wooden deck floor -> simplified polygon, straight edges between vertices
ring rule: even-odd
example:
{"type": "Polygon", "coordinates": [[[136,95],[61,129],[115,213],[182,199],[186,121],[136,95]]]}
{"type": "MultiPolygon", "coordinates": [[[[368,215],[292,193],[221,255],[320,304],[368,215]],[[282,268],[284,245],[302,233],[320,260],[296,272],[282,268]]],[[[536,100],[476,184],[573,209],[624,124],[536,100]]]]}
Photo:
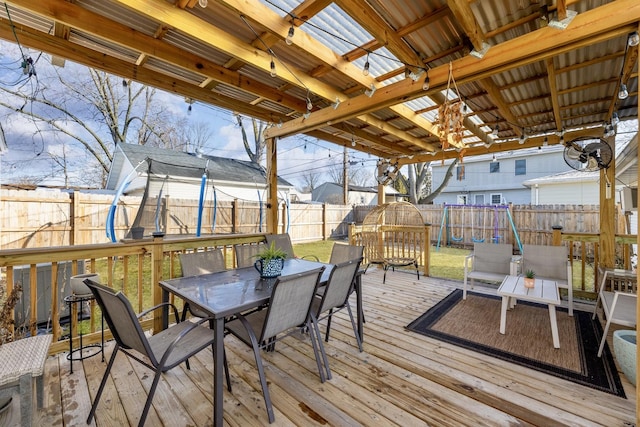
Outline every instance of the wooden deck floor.
{"type": "MultiPolygon", "coordinates": [[[[416,281],[415,275],[402,272],[389,272],[386,285],[382,285],[382,272],[370,270],[364,277],[365,336],[364,353],[359,353],[345,315],[335,320],[330,341],[326,346],[334,379],[320,384],[309,342],[291,336],[278,344],[276,353],[264,354],[267,376],[274,406],[277,426],[347,426],[364,425],[387,426],[424,426],[585,425],[624,426],[635,425],[635,389],[622,377],[628,399],[617,397],[403,330],[404,326],[457,287],[459,282],[425,278],[416,281]]],[[[167,374],[159,385],[146,426],[206,426],[212,423],[212,360],[210,350],[204,350],[192,363],[191,372],[179,366],[167,374]]],[[[105,367],[97,356],[80,363],[74,363],[74,374],[70,373],[66,353],[49,358],[46,365],[44,408],[37,413],[34,426],[68,426],[85,425],[90,406],[90,397],[95,393],[105,367]]],[[[224,414],[225,424],[232,426],[269,425],[251,351],[231,336],[225,342],[232,378],[233,393],[225,391],[224,414]]],[[[97,426],[136,425],[151,381],[148,370],[122,356],[118,360],[97,412],[97,426]]]]}

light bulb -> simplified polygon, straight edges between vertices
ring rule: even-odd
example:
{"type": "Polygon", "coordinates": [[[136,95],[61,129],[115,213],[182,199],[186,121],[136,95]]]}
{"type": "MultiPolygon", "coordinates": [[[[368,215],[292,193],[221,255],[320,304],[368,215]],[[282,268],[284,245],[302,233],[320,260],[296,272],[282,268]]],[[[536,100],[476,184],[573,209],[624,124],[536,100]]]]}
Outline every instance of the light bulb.
{"type": "Polygon", "coordinates": [[[367,60],[365,64],[362,72],[364,76],[368,76],[369,74],[369,70],[370,64],[368,60],[367,60]]]}
{"type": "Polygon", "coordinates": [[[618,98],[622,100],[627,98],[629,96],[626,85],[621,83],[620,88],[618,95],[618,98]]]}
{"type": "Polygon", "coordinates": [[[628,45],[631,46],[636,46],[640,44],[640,36],[637,31],[635,31],[630,34],[629,33],[628,41],[628,45]]]}
{"type": "Polygon", "coordinates": [[[270,66],[270,76],[272,77],[276,77],[277,75],[275,62],[272,60],[271,59],[270,66]]]}
{"type": "Polygon", "coordinates": [[[492,135],[496,137],[498,136],[499,132],[499,127],[497,124],[492,131],[492,135]]]}
{"type": "Polygon", "coordinates": [[[356,145],[355,139],[352,138],[351,142],[351,146],[353,147],[357,146],[356,145]]]}
{"type": "Polygon", "coordinates": [[[295,30],[293,25],[292,25],[289,30],[286,38],[285,41],[287,45],[292,45],[293,41],[292,40],[293,35],[294,37],[295,30]]]}
{"type": "Polygon", "coordinates": [[[208,0],[199,0],[198,2],[200,7],[205,8],[206,8],[208,4],[208,0]]]}
{"type": "Polygon", "coordinates": [[[311,111],[313,109],[313,105],[310,99],[311,98],[307,98],[307,102],[306,106],[308,111],[311,111]]]}
{"type": "Polygon", "coordinates": [[[426,91],[427,90],[428,90],[430,86],[430,82],[428,74],[425,78],[424,83],[423,81],[422,89],[426,91]]]}
{"type": "Polygon", "coordinates": [[[613,126],[616,126],[620,121],[619,117],[617,112],[612,113],[611,124],[613,126]]]}

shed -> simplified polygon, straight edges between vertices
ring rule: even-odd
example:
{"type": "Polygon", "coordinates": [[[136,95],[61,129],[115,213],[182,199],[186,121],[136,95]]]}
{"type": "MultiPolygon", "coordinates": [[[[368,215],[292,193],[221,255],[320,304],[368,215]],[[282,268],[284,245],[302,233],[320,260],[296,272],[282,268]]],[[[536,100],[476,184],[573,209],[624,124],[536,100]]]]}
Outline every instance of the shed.
{"type": "MultiPolygon", "coordinates": [[[[263,167],[252,162],[205,155],[197,156],[192,154],[148,146],[122,143],[117,145],[105,188],[116,191],[137,168],[137,175],[126,188],[123,194],[141,196],[144,192],[147,181],[147,170],[146,163],[149,158],[157,164],[163,164],[171,166],[171,171],[167,172],[169,179],[173,179],[172,194],[164,194],[171,197],[180,198],[198,199],[199,195],[202,171],[206,170],[209,181],[216,189],[217,199],[221,201],[239,199],[249,201],[265,200],[264,194],[266,183],[266,173],[263,167]],[[184,173],[176,173],[180,169],[184,173]]],[[[288,198],[295,186],[282,178],[278,178],[278,189],[280,196],[288,198]]]]}

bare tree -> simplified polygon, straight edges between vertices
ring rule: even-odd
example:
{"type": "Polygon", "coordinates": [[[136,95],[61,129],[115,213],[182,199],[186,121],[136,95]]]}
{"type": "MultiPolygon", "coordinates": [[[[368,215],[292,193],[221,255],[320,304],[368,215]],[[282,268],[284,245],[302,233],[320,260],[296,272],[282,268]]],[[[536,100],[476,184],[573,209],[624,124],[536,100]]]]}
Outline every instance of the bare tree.
{"type": "Polygon", "coordinates": [[[199,122],[189,126],[184,126],[185,131],[183,139],[185,143],[184,151],[195,153],[203,149],[210,139],[215,135],[208,124],[203,122],[199,122]]]}
{"type": "Polygon", "coordinates": [[[435,197],[441,193],[443,189],[447,186],[450,179],[453,175],[452,171],[458,163],[458,159],[455,159],[448,168],[443,181],[437,189],[431,191],[431,183],[430,162],[416,163],[407,165],[408,169],[408,177],[401,174],[397,175],[395,187],[398,191],[402,192],[401,188],[406,189],[408,195],[411,203],[418,204],[427,204],[432,202],[435,197]]]}
{"type": "Polygon", "coordinates": [[[304,184],[303,192],[312,192],[318,185],[321,178],[320,174],[313,171],[306,171],[302,176],[304,184]]]}
{"type": "Polygon", "coordinates": [[[233,113],[236,117],[237,123],[241,130],[244,146],[251,162],[258,164],[261,164],[262,160],[263,160],[266,148],[266,142],[264,136],[264,132],[269,128],[268,124],[252,117],[251,119],[253,134],[253,143],[249,142],[248,134],[247,134],[242,116],[237,113],[233,113]]]}
{"type": "MultiPolygon", "coordinates": [[[[66,155],[60,157],[60,150],[51,156],[68,183],[71,176],[67,173],[71,169],[88,169],[98,166],[103,184],[110,168],[115,145],[124,142],[165,147],[182,145],[178,124],[174,116],[162,102],[157,102],[155,89],[84,67],[68,63],[62,74],[54,67],[48,68],[42,67],[46,72],[30,76],[30,84],[24,84],[14,87],[1,85],[0,107],[4,107],[5,120],[16,120],[16,113],[28,119],[33,130],[32,138],[41,148],[37,149],[34,159],[44,152],[49,152],[49,144],[53,141],[66,139],[66,155]],[[83,149],[73,150],[74,145],[83,149]]],[[[14,136],[15,142],[19,145],[24,136],[14,136]]]]}

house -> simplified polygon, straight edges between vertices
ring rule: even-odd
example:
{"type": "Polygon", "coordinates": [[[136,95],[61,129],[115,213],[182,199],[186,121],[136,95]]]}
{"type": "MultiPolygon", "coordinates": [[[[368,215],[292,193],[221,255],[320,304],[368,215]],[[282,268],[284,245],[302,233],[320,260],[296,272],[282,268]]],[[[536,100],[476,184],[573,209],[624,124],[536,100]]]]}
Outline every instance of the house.
{"type": "Polygon", "coordinates": [[[530,202],[532,205],[559,204],[573,204],[582,205],[589,204],[598,205],[600,202],[599,191],[600,171],[588,172],[571,170],[569,171],[528,180],[523,182],[523,185],[530,189],[530,202]]]}
{"type": "MultiPolygon", "coordinates": [[[[342,184],[329,182],[325,182],[312,191],[312,201],[322,203],[343,204],[343,188],[342,184]]],[[[348,190],[348,204],[355,205],[376,205],[378,202],[378,194],[377,187],[369,187],[349,185],[348,190]]],[[[390,186],[385,186],[385,193],[387,202],[404,200],[406,197],[390,186]]]]}
{"type": "MultiPolygon", "coordinates": [[[[266,173],[264,168],[251,162],[206,155],[199,156],[171,150],[140,145],[121,143],[116,146],[105,189],[116,191],[123,186],[122,194],[143,196],[146,187],[150,160],[153,168],[152,173],[155,177],[158,192],[162,191],[165,197],[199,199],[202,177],[205,170],[209,183],[208,188],[215,187],[217,201],[228,201],[236,199],[251,201],[265,200],[266,173]],[[125,185],[129,180],[131,184],[125,185]]],[[[280,198],[289,198],[294,186],[283,178],[278,178],[278,190],[280,198]]]]}
{"type": "MultiPolygon", "coordinates": [[[[531,189],[524,185],[524,182],[536,178],[568,171],[569,167],[565,162],[563,156],[564,147],[556,145],[537,148],[495,153],[464,158],[464,162],[457,165],[453,176],[444,190],[434,199],[434,203],[461,204],[529,204],[531,200],[531,189]]],[[[442,163],[432,162],[432,188],[436,188],[442,183],[451,160],[442,163]]]]}

